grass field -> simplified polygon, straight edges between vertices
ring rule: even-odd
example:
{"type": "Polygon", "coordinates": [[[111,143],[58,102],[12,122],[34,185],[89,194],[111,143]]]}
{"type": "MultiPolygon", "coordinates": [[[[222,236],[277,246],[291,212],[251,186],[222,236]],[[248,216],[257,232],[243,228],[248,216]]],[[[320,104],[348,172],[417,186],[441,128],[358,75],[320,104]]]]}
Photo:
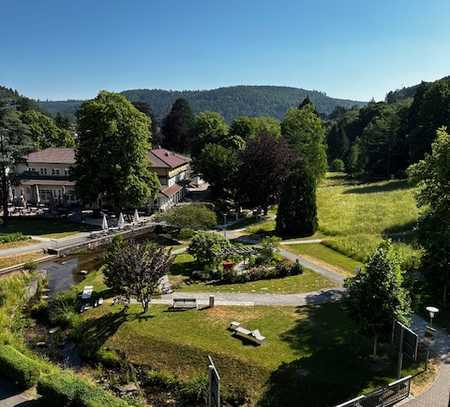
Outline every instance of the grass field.
{"type": "MultiPolygon", "coordinates": [[[[318,233],[313,237],[320,237],[324,240],[324,244],[358,261],[365,261],[370,254],[383,238],[388,237],[393,239],[398,250],[404,258],[409,258],[420,254],[412,245],[414,238],[413,228],[418,216],[418,211],[414,197],[414,189],[409,186],[406,181],[395,180],[369,183],[362,183],[347,178],[342,174],[328,174],[326,179],[321,183],[317,191],[317,200],[319,224],[318,233]]],[[[245,231],[248,234],[269,234],[274,232],[275,220],[267,220],[247,227],[245,231]]]]}
{"type": "Polygon", "coordinates": [[[290,406],[300,399],[303,406],[328,406],[352,397],[362,391],[393,380],[394,366],[389,363],[383,363],[375,367],[367,356],[370,347],[366,340],[355,333],[355,328],[337,304],[327,304],[321,306],[296,308],[286,307],[219,307],[200,311],[168,312],[166,306],[152,306],[149,314],[141,315],[138,306],[132,306],[127,314],[120,312],[118,307],[103,306],[86,313],[88,320],[81,326],[83,345],[93,350],[102,348],[116,351],[134,363],[147,366],[186,379],[205,373],[206,356],[212,355],[223,379],[223,386],[231,385],[243,387],[254,399],[260,398],[262,406],[290,406]],[[261,347],[255,347],[231,336],[227,328],[232,320],[237,320],[250,329],[259,329],[267,339],[261,347]]]}
{"type": "Polygon", "coordinates": [[[334,287],[335,283],[328,279],[306,268],[303,274],[299,275],[282,278],[256,281],[252,282],[231,284],[215,284],[204,282],[190,282],[189,277],[190,272],[195,269],[195,262],[191,255],[184,253],[177,256],[169,277],[175,291],[187,292],[250,293],[268,293],[283,294],[302,293],[321,290],[321,289],[334,287]]]}
{"type": "Polygon", "coordinates": [[[1,234],[5,234],[21,232],[24,235],[29,235],[48,238],[56,238],[54,239],[62,238],[82,232],[90,231],[96,229],[95,227],[88,225],[74,223],[61,219],[44,218],[34,217],[10,217],[8,227],[0,229],[1,234]]]}
{"type": "Polygon", "coordinates": [[[24,263],[31,262],[43,256],[44,255],[40,252],[32,252],[30,253],[22,254],[11,256],[6,256],[0,257],[0,269],[10,267],[19,264],[24,263]]]}
{"type": "Polygon", "coordinates": [[[318,261],[322,263],[326,263],[328,266],[345,275],[353,275],[356,267],[361,267],[361,263],[338,252],[328,247],[321,244],[290,244],[288,245],[283,245],[283,248],[296,254],[304,256],[311,259],[313,261],[318,261]]]}

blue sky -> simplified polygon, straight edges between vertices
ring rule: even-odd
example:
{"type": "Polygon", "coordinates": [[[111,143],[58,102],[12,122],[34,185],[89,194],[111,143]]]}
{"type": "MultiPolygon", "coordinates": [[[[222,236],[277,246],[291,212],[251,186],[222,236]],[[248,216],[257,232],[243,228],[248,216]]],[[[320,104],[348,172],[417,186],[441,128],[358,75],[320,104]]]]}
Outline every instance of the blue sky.
{"type": "Polygon", "coordinates": [[[388,90],[417,83],[421,80],[433,80],[450,74],[450,0],[289,0],[38,0],[0,0],[1,19],[0,30],[0,84],[15,88],[28,96],[43,99],[89,98],[95,96],[99,89],[120,90],[135,88],[203,89],[242,84],[285,85],[325,91],[329,96],[366,100],[371,98],[382,99],[388,90]]]}

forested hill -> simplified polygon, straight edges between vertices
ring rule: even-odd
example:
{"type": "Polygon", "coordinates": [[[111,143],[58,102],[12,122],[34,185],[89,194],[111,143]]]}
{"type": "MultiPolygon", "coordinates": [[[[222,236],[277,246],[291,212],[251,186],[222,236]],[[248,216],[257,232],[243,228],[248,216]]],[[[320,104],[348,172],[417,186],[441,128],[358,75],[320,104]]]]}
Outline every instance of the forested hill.
{"type": "MultiPolygon", "coordinates": [[[[415,95],[421,84],[426,84],[431,82],[425,82],[423,81],[419,84],[407,87],[403,87],[403,88],[388,92],[386,96],[386,101],[389,103],[394,103],[407,99],[414,98],[415,95]]],[[[439,80],[447,81],[450,81],[450,76],[447,76],[439,80]]]]}
{"type": "MultiPolygon", "coordinates": [[[[353,106],[365,106],[365,102],[355,101],[328,97],[325,93],[297,88],[276,86],[235,86],[233,87],[225,87],[211,90],[191,91],[176,91],[139,89],[133,90],[127,90],[122,93],[131,101],[142,101],[147,103],[151,106],[156,117],[161,120],[168,112],[174,101],[179,97],[186,98],[195,112],[208,111],[215,111],[221,113],[228,122],[241,115],[250,116],[271,116],[281,119],[287,110],[291,107],[296,106],[307,96],[311,99],[319,113],[329,114],[338,106],[349,108],[353,106]]],[[[41,107],[53,114],[59,112],[66,115],[72,115],[77,109],[81,101],[68,100],[70,101],[54,101],[40,102],[41,107]]]]}

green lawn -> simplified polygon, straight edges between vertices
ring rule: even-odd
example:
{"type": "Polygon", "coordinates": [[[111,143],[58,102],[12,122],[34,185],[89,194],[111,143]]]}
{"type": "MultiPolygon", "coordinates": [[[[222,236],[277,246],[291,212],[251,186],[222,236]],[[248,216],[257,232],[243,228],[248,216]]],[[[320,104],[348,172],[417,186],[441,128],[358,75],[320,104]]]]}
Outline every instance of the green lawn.
{"type": "Polygon", "coordinates": [[[218,307],[201,311],[167,312],[167,306],[152,306],[148,315],[142,315],[139,307],[131,306],[129,314],[119,313],[119,307],[104,306],[88,312],[84,317],[89,319],[80,327],[82,346],[95,352],[99,348],[116,351],[135,364],[147,366],[186,379],[205,373],[206,355],[212,355],[221,374],[224,390],[229,385],[239,386],[252,396],[253,400],[260,399],[262,406],[288,406],[293,405],[316,406],[329,406],[350,398],[363,391],[393,380],[394,363],[381,363],[375,367],[368,357],[370,347],[366,340],[355,333],[355,328],[337,304],[298,308],[286,307],[218,307]],[[267,339],[261,347],[255,347],[231,336],[227,328],[234,319],[251,329],[259,329],[267,339]]]}
{"type": "Polygon", "coordinates": [[[283,248],[294,253],[308,257],[312,260],[317,260],[320,262],[326,263],[339,272],[343,274],[350,275],[354,274],[355,268],[361,267],[361,263],[321,244],[290,244],[288,245],[283,245],[283,248]]]}
{"type": "Polygon", "coordinates": [[[10,217],[8,227],[0,229],[1,234],[5,234],[21,232],[24,235],[31,235],[48,238],[61,238],[73,235],[82,232],[90,231],[96,229],[95,227],[88,225],[75,223],[60,219],[51,218],[29,217],[10,217]]]}
{"type": "Polygon", "coordinates": [[[306,268],[303,274],[299,275],[276,279],[262,280],[252,282],[231,284],[215,284],[204,282],[191,281],[189,278],[190,273],[195,269],[195,262],[192,256],[186,253],[177,256],[169,277],[175,291],[188,292],[249,293],[270,293],[283,294],[302,293],[320,290],[326,288],[330,288],[335,286],[334,282],[306,268]]]}
{"type": "MultiPolygon", "coordinates": [[[[420,255],[419,251],[413,248],[414,235],[413,228],[418,216],[414,195],[414,189],[409,186],[406,181],[396,180],[367,183],[362,183],[346,178],[344,174],[329,173],[320,185],[317,191],[317,200],[319,224],[318,233],[313,237],[320,237],[324,239],[324,244],[342,253],[359,261],[365,261],[374,249],[385,236],[393,239],[398,250],[404,258],[420,255]]],[[[246,228],[245,233],[250,234],[274,234],[275,220],[265,220],[246,228]]]]}

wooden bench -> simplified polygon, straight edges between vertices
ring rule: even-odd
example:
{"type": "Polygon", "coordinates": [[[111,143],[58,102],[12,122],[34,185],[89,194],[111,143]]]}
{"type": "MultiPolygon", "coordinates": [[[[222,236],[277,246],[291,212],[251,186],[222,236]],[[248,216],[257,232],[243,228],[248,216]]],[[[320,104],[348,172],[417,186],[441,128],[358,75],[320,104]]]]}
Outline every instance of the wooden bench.
{"type": "Polygon", "coordinates": [[[182,309],[180,310],[187,309],[196,309],[197,307],[197,300],[194,298],[174,298],[173,300],[172,309],[182,309]]]}

